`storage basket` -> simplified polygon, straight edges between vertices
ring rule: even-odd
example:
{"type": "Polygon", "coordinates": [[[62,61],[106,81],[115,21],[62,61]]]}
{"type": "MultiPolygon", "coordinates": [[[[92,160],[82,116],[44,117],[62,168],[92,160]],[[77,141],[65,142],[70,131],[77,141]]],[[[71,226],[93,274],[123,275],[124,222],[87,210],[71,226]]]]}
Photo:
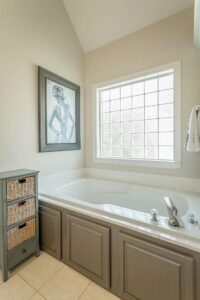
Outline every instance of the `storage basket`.
{"type": "Polygon", "coordinates": [[[7,235],[8,233],[8,250],[10,250],[14,248],[18,245],[34,236],[35,236],[35,230],[36,232],[35,225],[35,218],[33,218],[25,223],[13,228],[8,230],[7,235]]]}
{"type": "Polygon", "coordinates": [[[7,201],[11,201],[16,199],[28,196],[34,195],[35,191],[35,179],[32,175],[32,177],[27,177],[13,180],[9,180],[7,183],[7,196],[6,194],[7,201]]]}
{"type": "Polygon", "coordinates": [[[31,199],[24,200],[17,203],[8,205],[7,210],[7,225],[9,226],[13,224],[17,223],[25,219],[35,215],[35,198],[29,198],[31,199]]]}

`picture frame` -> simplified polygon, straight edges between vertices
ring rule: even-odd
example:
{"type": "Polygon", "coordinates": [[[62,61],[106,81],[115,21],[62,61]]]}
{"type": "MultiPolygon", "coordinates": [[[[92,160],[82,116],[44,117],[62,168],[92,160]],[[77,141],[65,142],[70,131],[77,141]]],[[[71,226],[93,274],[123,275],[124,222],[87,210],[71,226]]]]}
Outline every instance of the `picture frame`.
{"type": "Polygon", "coordinates": [[[80,137],[80,86],[65,79],[39,66],[38,68],[39,78],[39,152],[61,151],[78,150],[81,148],[80,137]]]}

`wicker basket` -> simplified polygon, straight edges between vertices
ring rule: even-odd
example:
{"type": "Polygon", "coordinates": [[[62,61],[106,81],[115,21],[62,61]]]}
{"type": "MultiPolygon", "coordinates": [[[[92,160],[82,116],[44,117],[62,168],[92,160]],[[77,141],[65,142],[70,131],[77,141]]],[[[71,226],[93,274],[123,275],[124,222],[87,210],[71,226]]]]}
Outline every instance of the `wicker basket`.
{"type": "Polygon", "coordinates": [[[28,196],[34,195],[35,191],[35,177],[31,176],[33,177],[27,177],[16,180],[9,180],[7,183],[7,201],[11,201],[16,199],[28,196]]]}
{"type": "Polygon", "coordinates": [[[25,219],[35,215],[35,198],[29,198],[31,199],[24,200],[14,204],[8,205],[7,210],[7,225],[9,226],[16,223],[21,221],[25,219]]]}
{"type": "Polygon", "coordinates": [[[10,250],[17,246],[18,245],[34,236],[35,236],[35,218],[32,219],[21,225],[8,230],[7,235],[8,233],[8,250],[10,250]]]}

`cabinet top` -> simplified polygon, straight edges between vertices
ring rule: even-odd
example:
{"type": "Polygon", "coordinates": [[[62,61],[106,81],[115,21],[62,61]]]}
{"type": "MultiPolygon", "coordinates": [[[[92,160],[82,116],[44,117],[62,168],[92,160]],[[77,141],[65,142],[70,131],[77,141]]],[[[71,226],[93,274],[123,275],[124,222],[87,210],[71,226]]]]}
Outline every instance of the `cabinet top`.
{"type": "Polygon", "coordinates": [[[10,171],[0,172],[0,180],[4,180],[16,177],[19,177],[33,175],[39,173],[39,171],[26,169],[17,169],[19,170],[14,170],[10,171]]]}

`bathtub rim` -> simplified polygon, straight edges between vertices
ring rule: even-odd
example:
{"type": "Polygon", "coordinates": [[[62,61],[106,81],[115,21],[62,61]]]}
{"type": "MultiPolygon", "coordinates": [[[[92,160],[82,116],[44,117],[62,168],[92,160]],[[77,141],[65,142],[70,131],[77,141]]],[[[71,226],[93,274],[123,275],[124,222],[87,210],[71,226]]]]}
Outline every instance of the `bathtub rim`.
{"type": "Polygon", "coordinates": [[[65,203],[61,201],[55,197],[47,197],[39,194],[39,201],[55,206],[72,211],[72,212],[79,213],[92,218],[96,218],[101,221],[104,221],[113,224],[117,226],[125,227],[127,229],[133,230],[140,233],[145,234],[151,237],[157,238],[159,240],[163,241],[189,249],[200,253],[200,236],[198,237],[186,234],[186,233],[182,231],[186,228],[178,228],[166,227],[160,227],[149,223],[141,222],[137,220],[132,220],[127,221],[121,217],[119,218],[115,215],[113,216],[105,214],[100,213],[100,211],[96,211],[89,208],[84,208],[84,205],[75,205],[65,199],[65,203]]]}
{"type": "MultiPolygon", "coordinates": [[[[196,212],[198,216],[199,225],[200,227],[200,193],[191,191],[183,191],[179,189],[173,189],[138,183],[128,182],[105,178],[97,178],[92,176],[88,176],[83,174],[81,177],[75,178],[69,181],[60,183],[56,182],[55,186],[53,188],[53,192],[51,186],[47,185],[40,194],[44,197],[49,198],[53,197],[59,201],[63,201],[67,200],[70,202],[76,203],[81,205],[84,204],[84,206],[91,208],[100,207],[105,204],[97,204],[90,202],[86,200],[82,200],[68,195],[64,196],[59,193],[59,191],[67,187],[80,182],[81,181],[90,180],[108,182],[115,184],[127,185],[130,189],[133,185],[137,188],[146,188],[159,191],[162,193],[166,194],[166,196],[170,196],[170,194],[178,195],[185,198],[184,200],[188,203],[188,209],[185,214],[180,216],[184,220],[186,220],[188,212],[192,211],[196,212]],[[192,203],[194,204],[198,199],[199,201],[199,208],[195,211],[195,209],[189,207],[189,204],[192,203]],[[45,191],[48,189],[48,192],[45,191]]],[[[134,211],[141,215],[144,214],[149,217],[150,210],[147,212],[140,210],[136,210],[118,205],[115,205],[122,208],[126,210],[134,211]]],[[[165,219],[168,217],[160,214],[161,219],[165,219]]],[[[116,206],[113,204],[107,203],[111,206],[116,206]]],[[[106,211],[102,209],[99,210],[106,212],[106,211]]],[[[153,205],[151,209],[155,207],[153,205]]]]}

